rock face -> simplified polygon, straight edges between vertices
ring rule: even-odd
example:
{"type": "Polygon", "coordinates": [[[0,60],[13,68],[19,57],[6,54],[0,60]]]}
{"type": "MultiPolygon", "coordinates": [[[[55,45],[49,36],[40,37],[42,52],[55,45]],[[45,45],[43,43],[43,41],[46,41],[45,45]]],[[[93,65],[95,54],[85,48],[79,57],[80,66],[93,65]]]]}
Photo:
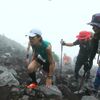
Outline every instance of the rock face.
{"type": "Polygon", "coordinates": [[[49,88],[48,88],[45,86],[40,86],[39,89],[41,91],[49,98],[51,98],[52,97],[57,99],[58,100],[58,99],[61,100],[62,98],[62,94],[60,90],[59,90],[57,86],[54,85],[52,86],[49,88]]]}
{"type": "Polygon", "coordinates": [[[9,85],[10,86],[15,85],[19,85],[19,81],[13,76],[17,74],[16,73],[14,70],[11,70],[11,71],[4,67],[0,66],[0,72],[2,72],[0,75],[0,86],[4,86],[9,85]]]}
{"type": "Polygon", "coordinates": [[[99,100],[97,99],[93,96],[83,96],[81,100],[99,100]]]}
{"type": "Polygon", "coordinates": [[[80,98],[73,93],[69,87],[63,84],[61,84],[58,86],[64,96],[64,98],[67,98],[69,100],[80,100],[80,98]]]}
{"type": "Polygon", "coordinates": [[[25,48],[16,42],[12,40],[11,40],[6,37],[2,35],[0,35],[0,100],[8,100],[8,96],[11,90],[11,86],[14,85],[19,85],[20,81],[19,82],[18,78],[22,80],[26,78],[22,78],[25,77],[26,77],[25,71],[26,67],[25,69],[24,59],[25,53],[25,48]]]}

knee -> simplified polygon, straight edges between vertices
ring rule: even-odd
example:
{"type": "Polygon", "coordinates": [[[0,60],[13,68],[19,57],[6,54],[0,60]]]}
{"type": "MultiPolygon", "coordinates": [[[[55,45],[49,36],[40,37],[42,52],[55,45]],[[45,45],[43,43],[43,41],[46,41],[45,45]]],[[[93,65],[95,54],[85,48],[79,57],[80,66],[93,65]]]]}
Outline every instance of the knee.
{"type": "Polygon", "coordinates": [[[28,69],[28,72],[31,73],[34,71],[35,71],[35,62],[34,61],[30,63],[27,69],[28,69]]]}
{"type": "Polygon", "coordinates": [[[29,65],[28,68],[27,68],[29,73],[32,73],[34,71],[33,68],[32,69],[29,65]]]}

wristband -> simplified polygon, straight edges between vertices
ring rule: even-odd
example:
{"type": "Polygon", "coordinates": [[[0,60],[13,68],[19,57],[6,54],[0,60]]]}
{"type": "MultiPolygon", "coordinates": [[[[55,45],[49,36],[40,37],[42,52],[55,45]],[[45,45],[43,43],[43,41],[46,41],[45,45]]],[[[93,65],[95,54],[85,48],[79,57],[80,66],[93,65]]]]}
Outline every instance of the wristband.
{"type": "Polygon", "coordinates": [[[47,78],[52,79],[53,77],[54,76],[48,75],[47,78]]]}

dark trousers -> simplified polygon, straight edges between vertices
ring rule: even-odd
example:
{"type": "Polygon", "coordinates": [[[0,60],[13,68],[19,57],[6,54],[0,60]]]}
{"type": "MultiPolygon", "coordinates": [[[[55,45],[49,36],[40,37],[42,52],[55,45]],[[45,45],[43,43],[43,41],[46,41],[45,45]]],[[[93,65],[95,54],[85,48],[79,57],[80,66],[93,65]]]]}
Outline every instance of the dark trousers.
{"type": "Polygon", "coordinates": [[[87,71],[88,69],[88,65],[87,64],[88,58],[87,57],[83,57],[79,55],[77,58],[77,60],[75,66],[75,78],[78,79],[79,75],[79,70],[80,70],[83,65],[84,67],[84,71],[87,71]]]}

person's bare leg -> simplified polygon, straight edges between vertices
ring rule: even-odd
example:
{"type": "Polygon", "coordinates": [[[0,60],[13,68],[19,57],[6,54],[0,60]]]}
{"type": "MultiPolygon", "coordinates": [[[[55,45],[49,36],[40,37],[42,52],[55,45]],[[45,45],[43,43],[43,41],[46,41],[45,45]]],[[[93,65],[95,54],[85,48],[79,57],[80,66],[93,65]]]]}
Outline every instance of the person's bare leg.
{"type": "Polygon", "coordinates": [[[32,80],[32,82],[37,83],[36,80],[36,73],[35,72],[40,65],[41,64],[37,63],[34,59],[29,65],[28,67],[28,71],[29,75],[32,80]]]}

